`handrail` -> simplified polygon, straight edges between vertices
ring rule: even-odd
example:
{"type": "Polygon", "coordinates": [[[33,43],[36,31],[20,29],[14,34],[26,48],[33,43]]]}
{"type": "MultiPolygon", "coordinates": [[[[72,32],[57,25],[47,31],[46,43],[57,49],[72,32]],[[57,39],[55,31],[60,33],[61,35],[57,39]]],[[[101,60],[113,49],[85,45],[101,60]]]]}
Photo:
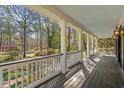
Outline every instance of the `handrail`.
{"type": "Polygon", "coordinates": [[[61,53],[59,54],[55,54],[51,55],[43,56],[32,58],[25,59],[16,61],[12,61],[4,63],[0,63],[0,66],[2,66],[14,64],[20,63],[33,61],[47,58],[52,57],[64,55],[61,53]]]}

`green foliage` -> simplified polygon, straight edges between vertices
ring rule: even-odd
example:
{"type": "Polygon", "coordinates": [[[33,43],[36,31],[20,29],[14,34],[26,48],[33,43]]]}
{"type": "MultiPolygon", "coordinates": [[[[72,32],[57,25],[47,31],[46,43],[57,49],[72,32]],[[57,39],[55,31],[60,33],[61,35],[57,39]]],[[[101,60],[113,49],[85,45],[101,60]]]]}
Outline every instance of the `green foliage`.
{"type": "Polygon", "coordinates": [[[41,56],[43,54],[41,52],[37,52],[33,55],[36,56],[41,56]]]}
{"type": "Polygon", "coordinates": [[[98,47],[101,48],[113,48],[113,44],[114,46],[112,38],[105,38],[103,39],[99,39],[98,42],[98,47]]]}
{"type": "MultiPolygon", "coordinates": [[[[17,84],[20,89],[21,87],[21,81],[18,81],[17,84]]],[[[11,84],[11,88],[15,88],[15,82],[12,86],[11,84]]]]}
{"type": "Polygon", "coordinates": [[[0,55],[0,63],[2,63],[10,60],[7,58],[10,56],[8,55],[0,55]]]}
{"type": "MultiPolygon", "coordinates": [[[[8,80],[8,71],[6,71],[3,73],[4,81],[6,81],[8,80]]],[[[16,79],[15,78],[15,73],[16,72],[12,71],[10,73],[10,80],[16,79]]],[[[17,75],[18,78],[21,77],[21,72],[18,72],[17,75]]]]}
{"type": "Polygon", "coordinates": [[[52,39],[51,43],[52,41],[51,48],[55,49],[59,48],[60,38],[60,33],[58,32],[54,32],[54,33],[51,37],[51,41],[52,39]]]}
{"type": "Polygon", "coordinates": [[[55,54],[55,51],[51,51],[53,50],[50,51],[49,50],[47,54],[49,55],[52,54],[55,54]]]}

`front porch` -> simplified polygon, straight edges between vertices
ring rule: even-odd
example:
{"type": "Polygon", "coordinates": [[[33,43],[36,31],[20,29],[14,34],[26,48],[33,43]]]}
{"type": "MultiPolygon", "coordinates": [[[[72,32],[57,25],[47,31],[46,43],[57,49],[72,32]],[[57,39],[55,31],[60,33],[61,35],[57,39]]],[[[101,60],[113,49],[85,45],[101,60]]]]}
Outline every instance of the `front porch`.
{"type": "MultiPolygon", "coordinates": [[[[91,88],[118,87],[124,87],[124,76],[123,67],[121,63],[120,65],[117,59],[120,56],[123,58],[123,52],[122,54],[117,56],[116,53],[118,53],[118,47],[98,48],[98,40],[100,36],[99,37],[95,34],[89,31],[81,24],[76,21],[72,18],[66,15],[67,11],[66,13],[58,10],[60,9],[66,9],[63,7],[56,6],[56,8],[51,6],[25,6],[31,9],[37,11],[38,13],[42,13],[46,16],[50,17],[52,19],[57,21],[59,25],[60,35],[60,53],[32,58],[28,58],[26,59],[8,62],[6,63],[0,63],[0,88],[17,88],[17,87],[21,88],[25,87],[26,88],[91,88]],[[76,51],[67,51],[67,45],[70,41],[67,42],[67,37],[66,33],[67,31],[67,27],[74,29],[77,34],[77,39],[78,43],[76,43],[77,49],[76,51]],[[87,35],[85,41],[83,41],[83,34],[87,35]],[[86,52],[86,54],[84,57],[84,52],[86,52]]],[[[123,48],[124,47],[123,43],[121,47],[123,51],[123,48]]],[[[27,50],[25,46],[23,50],[27,50]]],[[[24,55],[24,59],[27,56],[25,55],[24,55]]],[[[124,28],[120,30],[124,31],[124,28]]],[[[121,38],[121,41],[123,41],[123,38],[121,38]]],[[[122,61],[121,62],[123,63],[123,59],[121,59],[122,61]]],[[[73,31],[74,30],[69,30],[69,31],[73,31]]],[[[69,47],[68,47],[69,50],[71,48],[69,47]]],[[[100,35],[102,32],[98,34],[100,35]]],[[[119,28],[118,31],[120,31],[119,28]]],[[[117,42],[116,45],[118,45],[117,42]]],[[[99,32],[94,32],[97,33],[99,32]]]]}

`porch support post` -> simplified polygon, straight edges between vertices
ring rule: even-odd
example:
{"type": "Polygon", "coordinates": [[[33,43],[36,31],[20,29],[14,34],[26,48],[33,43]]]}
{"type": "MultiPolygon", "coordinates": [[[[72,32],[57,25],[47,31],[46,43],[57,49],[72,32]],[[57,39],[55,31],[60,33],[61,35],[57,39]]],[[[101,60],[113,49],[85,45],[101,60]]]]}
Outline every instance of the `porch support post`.
{"type": "Polygon", "coordinates": [[[95,53],[97,53],[97,52],[98,44],[97,46],[98,42],[97,38],[95,38],[95,53]]]}
{"type": "Polygon", "coordinates": [[[92,54],[94,54],[94,37],[92,35],[92,54]]]}
{"type": "Polygon", "coordinates": [[[88,32],[87,37],[87,59],[89,59],[90,55],[90,34],[88,32]]]}
{"type": "Polygon", "coordinates": [[[61,63],[62,73],[66,73],[67,69],[67,60],[66,47],[66,22],[63,20],[61,20],[61,52],[63,55],[61,59],[61,63]]]}
{"type": "Polygon", "coordinates": [[[121,32],[121,66],[124,71],[124,30],[123,32],[124,28],[121,32]]]}
{"type": "Polygon", "coordinates": [[[78,33],[79,39],[79,44],[78,47],[80,52],[81,50],[81,54],[80,57],[81,55],[80,59],[81,57],[80,61],[82,62],[82,38],[81,31],[80,29],[78,33]]]}

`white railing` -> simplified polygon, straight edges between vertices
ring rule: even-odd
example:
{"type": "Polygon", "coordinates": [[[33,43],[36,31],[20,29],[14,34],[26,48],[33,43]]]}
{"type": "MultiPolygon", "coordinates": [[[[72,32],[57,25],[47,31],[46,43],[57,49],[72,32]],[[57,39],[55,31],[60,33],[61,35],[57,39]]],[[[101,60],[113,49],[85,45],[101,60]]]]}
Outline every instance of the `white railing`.
{"type": "Polygon", "coordinates": [[[5,63],[0,64],[0,87],[25,87],[30,84],[38,80],[50,77],[53,74],[59,71],[61,71],[60,64],[60,58],[62,55],[63,54],[58,54],[56,55],[52,55],[40,57],[28,59],[23,60],[19,61],[16,61],[5,63]]]}
{"type": "Polygon", "coordinates": [[[81,61],[81,51],[75,51],[73,52],[68,52],[67,55],[67,67],[70,67],[74,65],[80,61],[81,61]]]}
{"type": "Polygon", "coordinates": [[[114,48],[98,48],[97,51],[99,53],[110,55],[115,55],[114,48]]]}
{"type": "MultiPolygon", "coordinates": [[[[63,54],[54,54],[56,55],[51,55],[45,56],[34,58],[27,59],[16,61],[11,62],[3,63],[0,64],[0,87],[6,87],[4,88],[15,87],[27,87],[31,85],[32,86],[36,82],[40,80],[45,81],[51,78],[54,74],[62,72],[61,65],[61,57],[63,57],[63,54]]],[[[80,60],[81,62],[81,51],[76,51],[74,52],[68,52],[67,55],[67,68],[72,66],[79,62],[80,60]]]]}

